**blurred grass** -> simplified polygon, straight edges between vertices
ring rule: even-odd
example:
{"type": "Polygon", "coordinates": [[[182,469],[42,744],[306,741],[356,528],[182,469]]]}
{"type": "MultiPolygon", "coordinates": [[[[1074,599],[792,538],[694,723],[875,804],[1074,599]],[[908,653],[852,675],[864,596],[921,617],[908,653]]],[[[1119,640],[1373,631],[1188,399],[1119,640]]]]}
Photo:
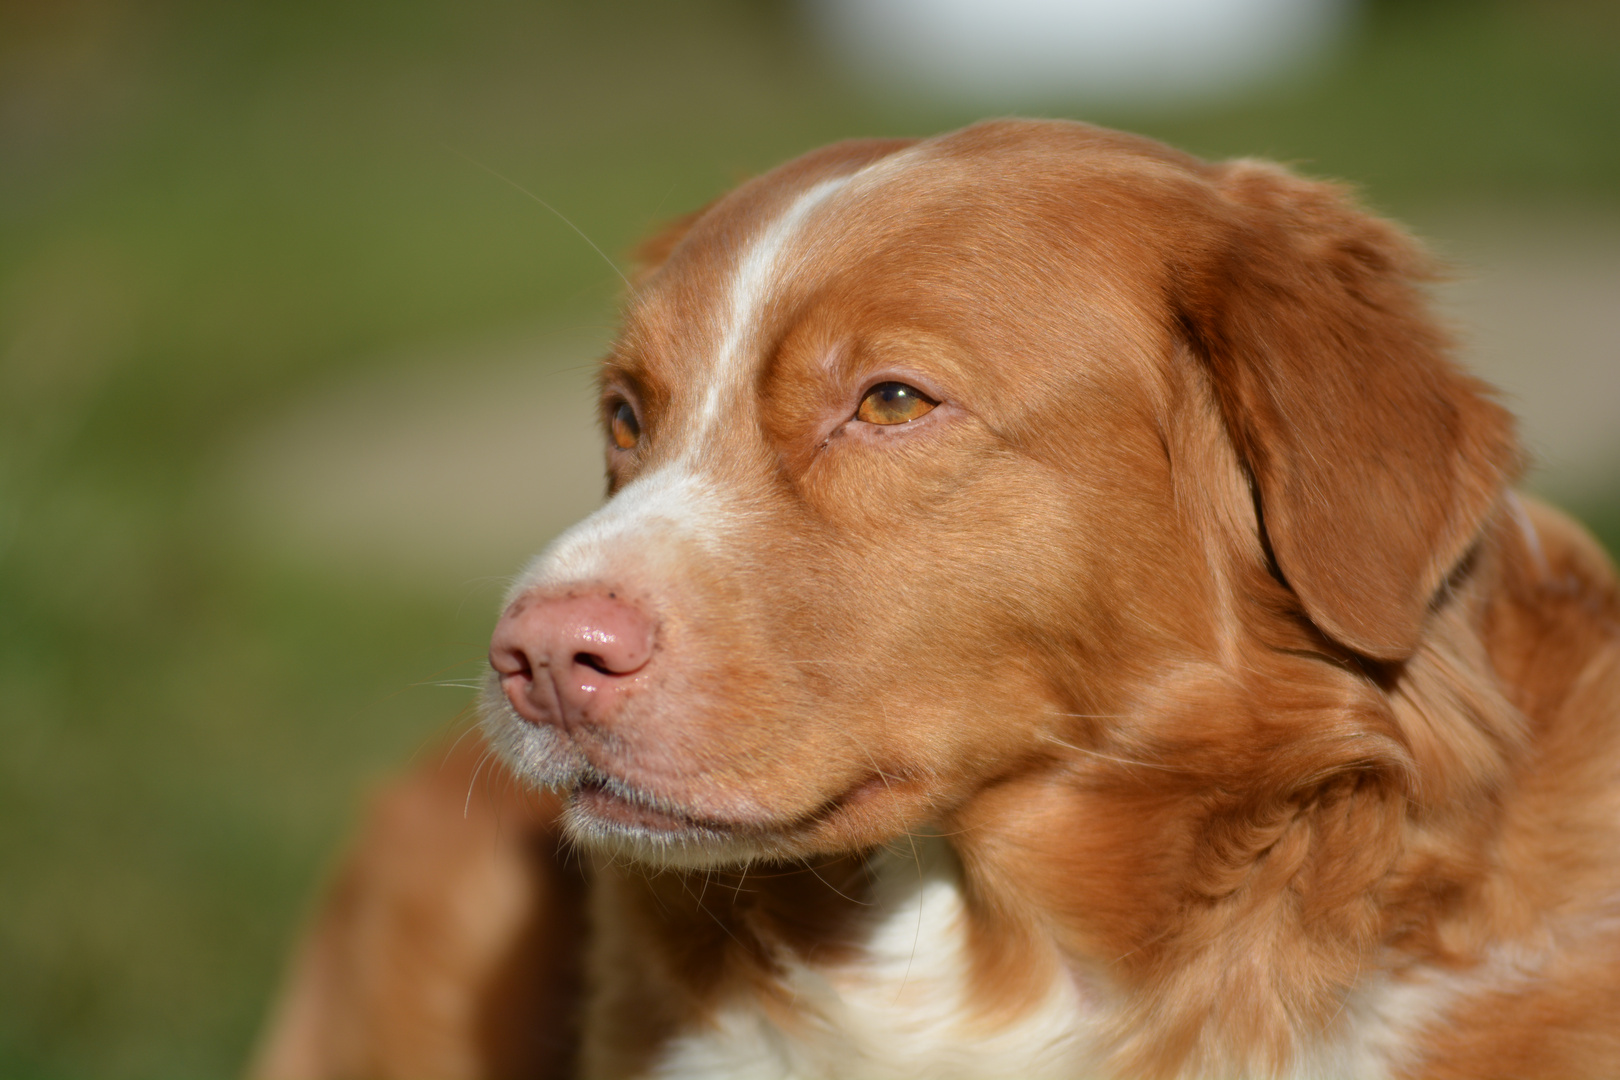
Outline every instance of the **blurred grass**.
{"type": "MultiPolygon", "coordinates": [[[[361,370],[418,343],[452,341],[503,326],[608,324],[617,278],[566,226],[461,156],[500,170],[558,207],[609,252],[623,251],[655,221],[701,204],[744,175],[835,137],[939,131],[974,117],[866,100],[820,57],[790,8],[771,2],[621,3],[125,3],[85,2],[0,8],[0,746],[0,1075],[20,1077],[214,1077],[237,1071],[307,897],[356,809],[356,792],[454,724],[467,693],[421,683],[475,672],[494,593],[456,580],[387,588],[245,545],[206,490],[210,467],[238,433],[337,372],[361,370]]],[[[1046,111],[1132,126],[1210,155],[1265,154],[1361,182],[1373,203],[1398,214],[1453,200],[1620,205],[1620,14],[1608,3],[1415,0],[1370,5],[1356,36],[1316,72],[1246,99],[1171,113],[1098,113],[1057,101],[1046,111]]],[[[1613,549],[1620,536],[1620,498],[1582,508],[1613,549]]]]}

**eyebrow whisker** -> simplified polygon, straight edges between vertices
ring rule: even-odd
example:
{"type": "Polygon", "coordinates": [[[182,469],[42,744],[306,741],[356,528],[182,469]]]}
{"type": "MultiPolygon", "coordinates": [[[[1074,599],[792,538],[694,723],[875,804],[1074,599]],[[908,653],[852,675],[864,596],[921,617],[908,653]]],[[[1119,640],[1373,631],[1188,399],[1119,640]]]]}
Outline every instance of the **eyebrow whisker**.
{"type": "Polygon", "coordinates": [[[581,229],[571,220],[547,201],[514,180],[488,165],[464,153],[450,144],[443,144],[446,149],[476,167],[499,179],[548,210],[571,229],[605,261],[625,285],[633,296],[636,292],[634,285],[617,264],[581,229]]]}

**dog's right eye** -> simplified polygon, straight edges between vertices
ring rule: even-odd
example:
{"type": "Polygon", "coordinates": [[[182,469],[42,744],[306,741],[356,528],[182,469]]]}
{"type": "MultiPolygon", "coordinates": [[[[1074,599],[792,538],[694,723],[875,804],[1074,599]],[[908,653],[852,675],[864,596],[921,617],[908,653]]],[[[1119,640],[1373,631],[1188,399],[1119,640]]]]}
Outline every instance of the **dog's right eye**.
{"type": "Polygon", "coordinates": [[[610,423],[611,435],[614,443],[618,448],[626,450],[633,449],[639,442],[641,430],[633,408],[628,402],[621,401],[613,411],[610,423]]]}

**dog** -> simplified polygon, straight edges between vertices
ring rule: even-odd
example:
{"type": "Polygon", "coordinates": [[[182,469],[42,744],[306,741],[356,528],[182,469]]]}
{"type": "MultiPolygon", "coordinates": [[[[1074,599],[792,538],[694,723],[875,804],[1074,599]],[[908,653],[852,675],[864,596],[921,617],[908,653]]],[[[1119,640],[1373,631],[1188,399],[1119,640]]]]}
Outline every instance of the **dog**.
{"type": "Polygon", "coordinates": [[[1511,489],[1521,463],[1511,416],[1456,363],[1424,292],[1434,264],[1398,227],[1362,212],[1344,190],[1255,160],[1208,163],[1146,139],[1072,122],[1001,120],[930,139],[841,142],[755,178],[649,244],[600,380],[610,499],[518,576],[493,634],[482,740],[384,793],[303,948],[256,1070],[260,1077],[1168,1078],[1591,1077],[1620,1075],[1620,598],[1608,557],[1576,524],[1511,489]],[[512,781],[471,784],[486,746],[512,781]]]}

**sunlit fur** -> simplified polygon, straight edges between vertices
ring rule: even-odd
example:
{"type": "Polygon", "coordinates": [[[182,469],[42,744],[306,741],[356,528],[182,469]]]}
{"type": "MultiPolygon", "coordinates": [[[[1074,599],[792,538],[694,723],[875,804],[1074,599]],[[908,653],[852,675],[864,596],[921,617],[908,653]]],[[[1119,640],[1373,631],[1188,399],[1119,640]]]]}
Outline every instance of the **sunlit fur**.
{"type": "MultiPolygon", "coordinates": [[[[1361,212],[1343,190],[1261,162],[1206,163],[1147,140],[1074,123],[998,120],[929,140],[839,143],[751,181],[651,243],[602,373],[604,408],[632,401],[642,430],[634,447],[606,446],[610,501],[554,543],[514,583],[509,605],[608,593],[656,627],[652,658],[610,708],[573,727],[523,719],[491,682],[482,729],[509,782],[556,794],[504,796],[509,832],[474,812],[452,845],[374,827],[311,941],[259,1075],[694,1077],[1544,1078],[1620,1076],[1620,600],[1609,560],[1574,523],[1509,491],[1520,462],[1510,419],[1485,387],[1456,368],[1424,292],[1430,261],[1398,228],[1361,212]],[[892,380],[939,404],[906,424],[862,423],[861,396],[892,380]],[[405,1049],[431,1035],[443,1052],[412,1069],[405,1049]],[[483,895],[495,865],[526,889],[483,895]],[[533,913],[560,927],[590,927],[536,940],[533,913]]],[[[441,774],[404,781],[399,791],[458,819],[441,774]]],[[[480,752],[462,748],[447,773],[471,784],[480,752]]]]}

